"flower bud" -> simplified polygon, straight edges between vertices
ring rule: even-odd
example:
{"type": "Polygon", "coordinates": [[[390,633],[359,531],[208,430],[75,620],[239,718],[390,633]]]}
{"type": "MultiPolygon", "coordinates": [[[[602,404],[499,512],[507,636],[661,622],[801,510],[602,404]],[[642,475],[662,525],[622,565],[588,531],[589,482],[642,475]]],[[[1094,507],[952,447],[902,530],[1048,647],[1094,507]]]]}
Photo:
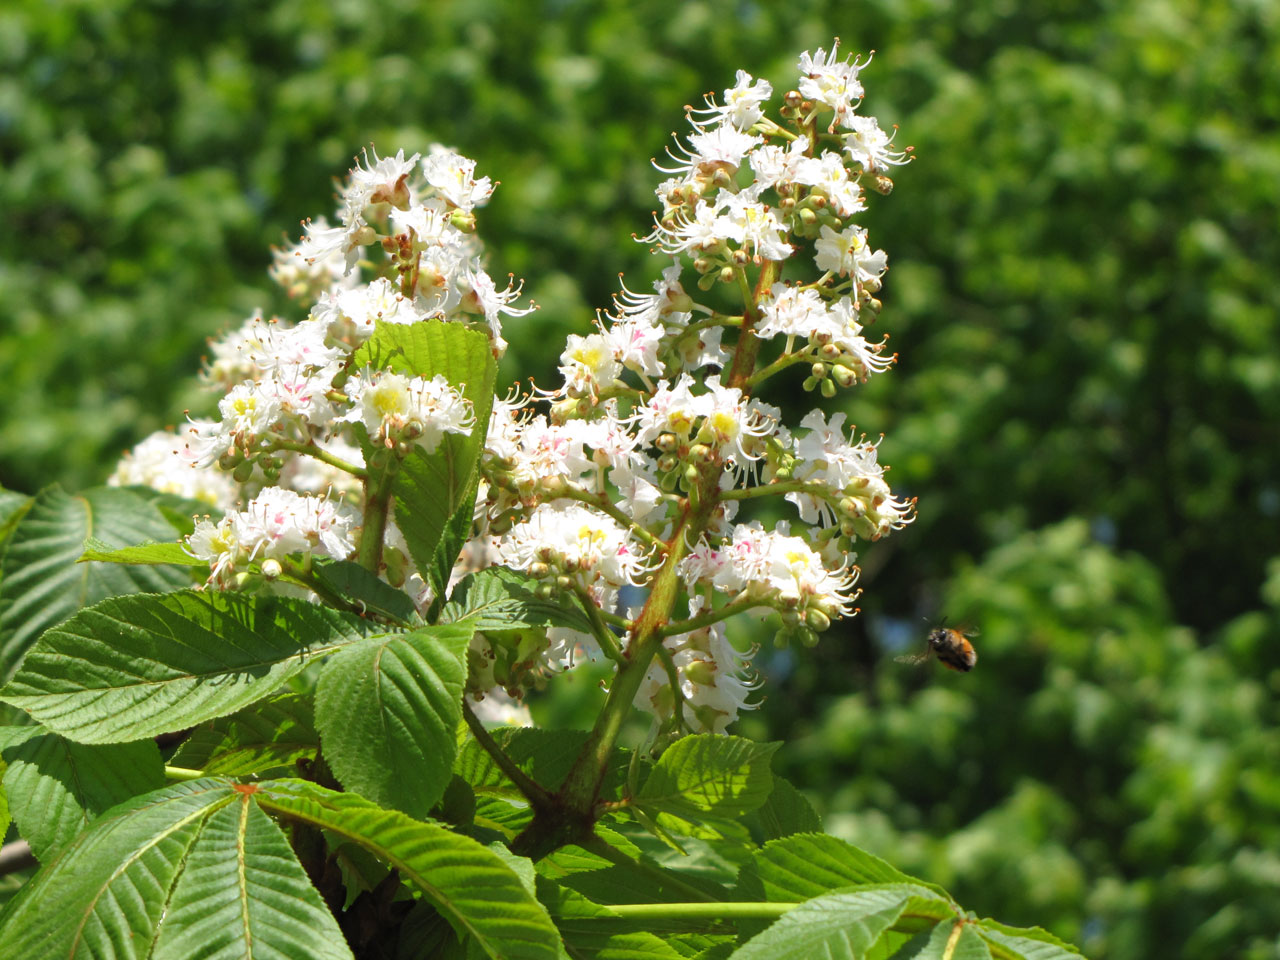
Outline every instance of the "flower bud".
{"type": "Polygon", "coordinates": [[[384,572],[388,582],[395,587],[402,587],[406,579],[408,563],[408,559],[403,551],[393,546],[384,545],[383,558],[384,572]]]}
{"type": "Polygon", "coordinates": [[[819,633],[824,632],[831,627],[831,621],[828,615],[816,608],[810,608],[807,612],[805,618],[806,622],[811,629],[819,633]]]}
{"type": "Polygon", "coordinates": [[[663,453],[672,453],[678,448],[678,438],[673,434],[669,432],[660,433],[655,442],[655,447],[663,453]]]}
{"type": "Polygon", "coordinates": [[[837,387],[835,382],[829,379],[824,379],[821,383],[821,392],[824,398],[831,399],[837,394],[837,387]]]}
{"type": "Polygon", "coordinates": [[[826,361],[833,361],[839,358],[843,352],[840,346],[827,340],[820,348],[819,353],[826,361]]]}
{"type": "Polygon", "coordinates": [[[693,485],[698,483],[700,478],[700,473],[698,467],[694,464],[689,464],[685,469],[683,473],[683,477],[688,484],[693,485]]]}
{"type": "Polygon", "coordinates": [[[801,222],[807,226],[811,226],[815,224],[818,218],[816,213],[808,207],[803,207],[798,212],[798,216],[801,222]]]}
{"type": "Polygon", "coordinates": [[[350,241],[352,245],[367,245],[373,242],[377,239],[377,235],[373,228],[366,225],[358,229],[353,233],[350,241]]]}
{"type": "Polygon", "coordinates": [[[712,455],[712,448],[705,444],[699,443],[692,446],[689,451],[689,456],[695,460],[705,462],[710,460],[712,455]]]}
{"type": "Polygon", "coordinates": [[[720,271],[718,276],[720,281],[727,284],[733,283],[736,279],[737,273],[731,266],[724,266],[720,271]]]}
{"type": "Polygon", "coordinates": [[[812,392],[817,387],[820,382],[826,382],[824,381],[820,381],[816,378],[810,376],[803,381],[802,388],[805,392],[812,392]]]}
{"type": "Polygon", "coordinates": [[[701,686],[714,686],[717,672],[715,663],[698,659],[686,664],[682,669],[684,676],[694,683],[701,686]]]}
{"type": "Polygon", "coordinates": [[[232,474],[234,480],[238,483],[243,484],[248,482],[252,478],[254,467],[254,463],[248,460],[244,460],[235,467],[232,474]]]}
{"type": "Polygon", "coordinates": [[[546,577],[550,574],[550,567],[546,562],[536,561],[528,565],[527,571],[530,576],[536,579],[542,579],[546,577]]]}
{"type": "Polygon", "coordinates": [[[856,382],[858,378],[856,373],[848,367],[838,365],[833,367],[831,373],[832,377],[841,388],[849,388],[856,382]]]}
{"type": "Polygon", "coordinates": [[[279,577],[283,571],[282,566],[278,559],[270,558],[262,562],[260,569],[262,576],[269,581],[273,581],[279,577]]]}
{"type": "Polygon", "coordinates": [[[874,178],[873,184],[873,188],[879,193],[887,196],[892,192],[894,184],[891,178],[883,175],[879,175],[874,178]]]}
{"type": "Polygon", "coordinates": [[[658,470],[663,473],[669,473],[675,469],[679,462],[677,458],[673,454],[668,454],[658,459],[658,470]]]}
{"type": "Polygon", "coordinates": [[[812,377],[820,380],[826,377],[827,373],[827,369],[825,365],[821,363],[814,363],[811,368],[812,377]]]}

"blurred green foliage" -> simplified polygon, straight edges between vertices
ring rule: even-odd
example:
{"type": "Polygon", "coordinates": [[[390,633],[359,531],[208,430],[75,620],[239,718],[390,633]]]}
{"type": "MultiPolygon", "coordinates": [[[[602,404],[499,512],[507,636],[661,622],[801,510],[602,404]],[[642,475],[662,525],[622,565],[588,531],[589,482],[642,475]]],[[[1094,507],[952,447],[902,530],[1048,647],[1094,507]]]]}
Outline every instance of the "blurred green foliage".
{"type": "MultiPolygon", "coordinates": [[[[826,810],[828,827],[954,889],[963,902],[1016,923],[1041,923],[1100,957],[1280,957],[1280,736],[1277,732],[1280,518],[1280,237],[1280,7],[1270,3],[1113,0],[1053,5],[888,0],[790,3],[344,0],[15,2],[0,12],[0,485],[30,492],[54,478],[74,488],[102,479],[120,452],[154,429],[212,405],[191,379],[206,338],[259,308],[297,316],[266,282],[267,246],[332,206],[332,182],[362,145],[419,150],[438,140],[474,157],[502,186],[480,220],[493,274],[524,275],[541,311],[510,326],[506,379],[552,371],[564,333],[584,329],[624,272],[638,290],[658,269],[631,234],[646,232],[656,174],[647,163],[683,124],[680,106],[728,85],[739,67],[791,87],[796,54],[841,36],[852,50],[876,49],[866,106],[918,154],[868,216],[873,241],[891,254],[883,324],[902,356],[897,370],[848,395],[850,418],[884,440],[895,492],[921,497],[918,523],[863,554],[863,615],[810,651],[761,651],[767,703],[741,725],[750,735],[795,741],[778,762],[826,810]],[[892,662],[923,645],[922,616],[978,624],[979,668],[965,676],[892,662]]],[[[579,717],[593,690],[583,683],[548,714],[579,717]]]]}

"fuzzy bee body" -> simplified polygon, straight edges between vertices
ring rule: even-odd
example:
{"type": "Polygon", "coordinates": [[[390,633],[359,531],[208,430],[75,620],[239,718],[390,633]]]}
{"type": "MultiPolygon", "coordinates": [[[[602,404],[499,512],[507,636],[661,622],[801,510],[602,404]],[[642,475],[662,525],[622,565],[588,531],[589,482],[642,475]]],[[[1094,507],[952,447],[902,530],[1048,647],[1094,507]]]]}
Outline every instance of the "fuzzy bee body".
{"type": "Polygon", "coordinates": [[[975,666],[977,661],[976,651],[964,632],[955,628],[938,627],[929,634],[928,641],[931,649],[941,663],[947,668],[966,673],[975,666]]]}
{"type": "Polygon", "coordinates": [[[923,654],[906,656],[895,658],[900,662],[920,664],[935,656],[946,668],[962,672],[968,672],[976,665],[977,659],[976,651],[968,638],[977,634],[974,630],[950,628],[941,624],[930,632],[927,639],[929,649],[923,654]]]}

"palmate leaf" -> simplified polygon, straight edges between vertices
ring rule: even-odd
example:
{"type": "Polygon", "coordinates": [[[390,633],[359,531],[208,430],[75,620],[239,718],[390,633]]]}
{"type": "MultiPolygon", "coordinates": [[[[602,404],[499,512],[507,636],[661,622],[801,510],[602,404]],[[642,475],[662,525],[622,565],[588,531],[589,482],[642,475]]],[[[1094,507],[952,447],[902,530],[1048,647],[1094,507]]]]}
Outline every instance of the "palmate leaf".
{"type": "Polygon", "coordinates": [[[321,742],[315,724],[311,697],[295,693],[283,693],[258,702],[231,715],[203,722],[195,727],[171,758],[173,766],[198,769],[210,775],[239,777],[279,772],[283,775],[296,774],[297,760],[314,758],[321,742]]]}
{"type": "Polygon", "coordinates": [[[405,592],[394,587],[380,579],[363,566],[352,561],[318,562],[314,565],[312,572],[319,582],[337,596],[361,607],[361,612],[371,612],[407,626],[421,622],[412,599],[405,592]]]}
{"type": "Polygon", "coordinates": [[[775,775],[773,779],[773,788],[764,804],[747,815],[743,821],[749,829],[752,837],[756,842],[762,844],[768,841],[800,833],[819,833],[822,829],[821,819],[806,798],[788,781],[775,775]]]}
{"type": "Polygon", "coordinates": [[[528,892],[520,878],[503,859],[479,843],[440,826],[414,820],[399,811],[385,810],[354,794],[334,792],[305,781],[283,780],[262,784],[256,796],[263,809],[318,827],[356,842],[396,869],[404,881],[419,889],[451,925],[460,938],[468,938],[486,955],[503,960],[557,960],[562,956],[559,936],[545,908],[528,892]]]}
{"type": "Polygon", "coordinates": [[[1009,926],[989,918],[978,921],[974,929],[986,940],[1000,948],[995,952],[998,957],[1007,957],[1014,954],[1027,960],[1070,960],[1080,956],[1080,951],[1041,928],[1022,928],[1009,926]]]}
{"type": "Polygon", "coordinates": [[[443,597],[450,570],[470,530],[475,492],[475,471],[488,427],[497,369],[487,335],[459,324],[431,320],[407,325],[378,322],[374,335],[352,355],[352,370],[366,365],[428,379],[441,374],[472,403],[475,421],[468,436],[447,434],[434,454],[416,451],[402,462],[394,480],[395,519],[406,540],[412,557],[438,599],[443,597]]]}
{"type": "Polygon", "coordinates": [[[0,550],[17,523],[34,501],[33,497],[5,489],[0,486],[0,550]]]}
{"type": "Polygon", "coordinates": [[[0,560],[0,683],[11,677],[28,649],[45,630],[81,609],[109,597],[142,592],[163,592],[191,585],[190,573],[178,568],[89,563],[77,564],[85,540],[92,537],[114,544],[135,544],[148,540],[172,540],[173,529],[156,506],[130,490],[100,486],[71,497],[55,486],[43,490],[20,518],[9,537],[0,560]]]}
{"type": "Polygon", "coordinates": [[[740,871],[738,889],[742,899],[775,902],[800,902],[820,895],[830,890],[856,884],[906,883],[930,886],[894,868],[883,860],[833,836],[822,834],[798,834],[767,843],[740,871]]]}
{"type": "Polygon", "coordinates": [[[8,729],[16,734],[0,752],[6,764],[3,781],[20,834],[29,843],[35,856],[43,862],[105,810],[130,798],[164,786],[164,765],[157,745],[148,740],[124,744],[89,745],[76,743],[35,726],[8,729]]]}
{"type": "Polygon", "coordinates": [[[378,628],[373,623],[298,599],[211,592],[184,591],[165,595],[136,595],[105,600],[46,632],[28,654],[20,670],[0,692],[0,699],[19,707],[55,732],[83,743],[123,742],[175,730],[230,713],[275,692],[283,681],[304,669],[311,660],[339,650],[378,628]]]}
{"type": "Polygon", "coordinates": [[[734,736],[696,735],[680,739],[664,752],[633,800],[634,805],[647,812],[668,813],[687,820],[697,820],[703,816],[731,819],[739,817],[757,808],[767,800],[772,788],[772,775],[769,768],[771,756],[780,744],[761,744],[734,736]]]}
{"type": "Polygon", "coordinates": [[[84,551],[76,562],[81,563],[93,561],[109,563],[150,565],[167,564],[208,567],[207,561],[198,560],[187,553],[179,542],[158,543],[153,541],[117,549],[96,537],[89,537],[84,544],[84,551]]]}
{"type": "Polygon", "coordinates": [[[425,817],[448,786],[457,745],[456,730],[462,719],[461,700],[466,678],[466,653],[473,629],[466,623],[425,627],[409,633],[377,636],[345,649],[326,663],[315,691],[316,717],[326,759],[342,785],[382,805],[402,810],[414,816],[425,817]]]}
{"type": "MultiPolygon", "coordinates": [[[[550,790],[558,788],[575,761],[588,737],[587,732],[574,730],[546,730],[535,728],[502,728],[491,732],[494,739],[515,764],[542,786],[550,790]]],[[[460,747],[453,771],[474,788],[476,793],[519,798],[523,797],[516,785],[499,769],[488,752],[471,737],[460,747]]]]}
{"type": "Polygon", "coordinates": [[[447,622],[470,620],[477,631],[495,631],[552,626],[565,627],[589,633],[593,627],[573,594],[562,592],[549,599],[540,598],[536,592],[537,582],[526,575],[504,567],[492,567],[466,577],[458,583],[441,614],[441,620],[447,622]]]}
{"type": "Polygon", "coordinates": [[[190,958],[298,957],[349,960],[352,956],[337,925],[306,876],[280,829],[256,806],[252,787],[237,787],[225,781],[206,779],[166,787],[111,809],[71,842],[21,890],[0,916],[0,942],[13,957],[146,957],[150,960],[186,960],[190,958]]]}
{"type": "MultiPolygon", "coordinates": [[[[993,960],[991,951],[972,923],[956,921],[952,922],[939,922],[929,933],[920,949],[911,955],[913,960],[993,960]]],[[[1001,953],[1002,960],[1015,960],[1015,954],[1001,953]]]]}
{"type": "Polygon", "coordinates": [[[540,876],[537,881],[538,898],[546,905],[556,924],[571,956],[599,960],[678,960],[682,955],[661,938],[644,928],[647,921],[629,921],[608,919],[617,915],[608,908],[596,903],[579,893],[540,876]]]}
{"type": "MultiPolygon", "coordinates": [[[[929,889],[915,884],[883,884],[834,891],[804,902],[751,939],[733,954],[735,960],[812,960],[815,956],[834,960],[863,960],[881,938],[897,925],[908,927],[913,931],[925,930],[942,920],[956,917],[950,903],[929,889]]],[[[898,934],[903,943],[908,937],[898,934]]]]}

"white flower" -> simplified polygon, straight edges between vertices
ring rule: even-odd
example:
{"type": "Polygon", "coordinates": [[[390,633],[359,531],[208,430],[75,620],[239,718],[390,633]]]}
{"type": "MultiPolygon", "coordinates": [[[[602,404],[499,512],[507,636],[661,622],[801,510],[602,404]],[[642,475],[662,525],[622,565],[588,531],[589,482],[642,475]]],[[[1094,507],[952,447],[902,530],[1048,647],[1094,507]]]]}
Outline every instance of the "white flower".
{"type": "Polygon", "coordinates": [[[798,167],[807,157],[809,142],[808,137],[800,136],[785,148],[770,144],[762,146],[750,154],[749,163],[756,176],[756,186],[761,190],[795,180],[798,167]]]}
{"type": "Polygon", "coordinates": [[[783,239],[787,231],[770,208],[758,201],[754,190],[744,190],[736,194],[730,193],[721,195],[723,212],[716,222],[717,233],[735,241],[754,255],[769,260],[785,260],[795,249],[783,239]]]}
{"type": "MultiPolygon", "coordinates": [[[[311,301],[323,293],[351,286],[358,282],[358,278],[347,273],[345,259],[339,256],[336,246],[328,255],[320,255],[308,260],[302,244],[292,244],[285,247],[272,249],[273,262],[269,270],[270,277],[282,287],[291,298],[311,301]]],[[[312,228],[317,235],[322,235],[332,229],[324,217],[316,217],[312,228]]]]}
{"type": "Polygon", "coordinates": [[[448,150],[430,154],[422,163],[423,173],[427,181],[453,207],[468,213],[487,202],[493,191],[493,184],[488,176],[477,180],[473,176],[477,162],[448,150]]]}
{"type": "Polygon", "coordinates": [[[390,446],[400,441],[410,442],[420,447],[428,454],[434,453],[446,433],[469,435],[474,419],[471,404],[441,374],[429,380],[385,371],[374,371],[364,368],[346,382],[345,391],[356,406],[339,420],[349,422],[362,421],[371,440],[390,446]]]}
{"type": "Polygon", "coordinates": [[[866,209],[858,182],[850,180],[841,155],[830,151],[824,151],[820,158],[807,158],[796,165],[795,181],[813,187],[828,199],[839,216],[846,217],[866,209]]]}
{"type": "Polygon", "coordinates": [[[712,95],[706,95],[707,109],[691,111],[707,118],[699,120],[690,120],[699,128],[715,123],[725,122],[737,130],[745,131],[764,116],[760,105],[772,95],[772,87],[766,79],[754,80],[746,71],[737,70],[734,86],[724,91],[724,106],[717,105],[712,95]]]}
{"type": "Polygon", "coordinates": [[[358,522],[358,516],[352,508],[324,497],[305,496],[277,487],[265,489],[241,511],[229,511],[217,525],[206,519],[199,521],[186,543],[186,551],[194,558],[208,562],[211,568],[210,582],[225,588],[230,585],[234,574],[248,563],[283,559],[294,553],[345,559],[355,549],[350,529],[358,522]]]}
{"type": "Polygon", "coordinates": [[[106,482],[112,486],[143,485],[162,492],[200,501],[224,510],[235,502],[236,487],[229,476],[215,469],[200,469],[181,450],[183,441],[171,431],[158,431],[143,440],[124,456],[106,482]]]}
{"type": "Polygon", "coordinates": [[[800,54],[798,65],[802,74],[797,89],[805,97],[823,104],[836,112],[828,131],[833,131],[837,123],[849,125],[853,116],[855,102],[863,97],[864,91],[857,75],[871,60],[863,61],[851,58],[841,61],[837,60],[839,41],[834,42],[829,57],[821,47],[812,55],[807,52],[800,54]]]}
{"type": "Polygon", "coordinates": [[[730,125],[723,125],[709,130],[695,132],[688,137],[688,147],[677,145],[685,156],[679,157],[668,149],[667,154],[677,163],[675,167],[668,168],[655,165],[661,172],[689,176],[710,176],[721,169],[730,173],[736,172],[742,161],[753,148],[763,143],[762,137],[750,135],[730,125]]]}
{"type": "Polygon", "coordinates": [[[559,368],[570,396],[586,396],[595,397],[602,388],[610,387],[622,372],[622,367],[609,340],[603,334],[597,333],[585,337],[569,334],[565,349],[561,355],[559,368]]]}
{"type": "MultiPolygon", "coordinates": [[[[745,674],[751,655],[741,653],[730,644],[725,633],[725,626],[722,622],[692,632],[665,638],[664,643],[677,672],[685,720],[695,732],[722,734],[743,709],[754,709],[759,704],[747,703],[748,698],[760,683],[745,674]]],[[[655,661],[648,671],[635,699],[636,706],[655,715],[655,722],[671,714],[675,707],[675,699],[670,689],[670,679],[663,664],[655,661]]],[[[694,597],[690,604],[690,616],[702,611],[702,597],[694,597]]]]}
{"type": "Polygon", "coordinates": [[[532,564],[541,563],[573,576],[584,586],[599,580],[612,587],[640,583],[648,570],[646,558],[628,533],[611,518],[576,502],[558,501],[539,505],[524,523],[514,525],[498,545],[501,562],[518,570],[528,570],[532,564]]]}
{"type": "Polygon", "coordinates": [[[847,125],[853,131],[845,135],[845,149],[851,159],[860,164],[865,172],[873,172],[891,165],[899,165],[910,162],[906,152],[893,150],[891,146],[893,137],[884,133],[874,117],[853,116],[847,125]]]}
{"type": "Polygon", "coordinates": [[[509,277],[509,285],[500,292],[489,275],[477,267],[471,267],[466,270],[462,278],[463,295],[460,304],[462,311],[483,315],[488,323],[491,331],[491,340],[495,354],[500,356],[505,350],[507,345],[501,334],[500,314],[516,317],[527,315],[537,308],[535,304],[527,308],[515,308],[510,304],[520,296],[523,284],[516,286],[513,277],[509,277]]]}
{"type": "Polygon", "coordinates": [[[854,275],[858,281],[863,283],[872,279],[878,280],[887,267],[887,256],[883,250],[872,251],[866,241],[866,230],[853,223],[840,233],[836,233],[830,226],[822,225],[820,238],[816,243],[816,265],[821,270],[833,272],[841,276],[854,275]]]}
{"type": "Polygon", "coordinates": [[[817,290],[792,287],[780,282],[771,287],[769,298],[763,301],[760,307],[762,322],[757,325],[756,332],[759,337],[765,338],[777,335],[811,337],[816,331],[826,328],[829,324],[826,304],[817,290]]]}
{"type": "Polygon", "coordinates": [[[773,532],[766,531],[758,521],[734,526],[731,542],[720,549],[713,549],[704,540],[681,562],[680,573],[691,596],[699,583],[708,583],[718,590],[732,594],[746,590],[765,605],[788,610],[820,609],[830,619],[851,615],[857,569],[846,565],[828,571],[821,555],[802,538],[789,535],[789,527],[781,521],[773,532]]]}
{"type": "Polygon", "coordinates": [[[525,704],[514,699],[499,687],[494,687],[478,698],[474,695],[468,693],[467,700],[476,716],[486,728],[505,727],[530,727],[534,725],[529,709],[525,704]]]}
{"type": "Polygon", "coordinates": [[[402,324],[410,324],[425,318],[425,314],[418,310],[413,301],[403,296],[399,289],[387,278],[380,278],[356,288],[323,297],[312,310],[312,317],[330,337],[345,342],[354,348],[372,336],[378,321],[402,324]]]}

